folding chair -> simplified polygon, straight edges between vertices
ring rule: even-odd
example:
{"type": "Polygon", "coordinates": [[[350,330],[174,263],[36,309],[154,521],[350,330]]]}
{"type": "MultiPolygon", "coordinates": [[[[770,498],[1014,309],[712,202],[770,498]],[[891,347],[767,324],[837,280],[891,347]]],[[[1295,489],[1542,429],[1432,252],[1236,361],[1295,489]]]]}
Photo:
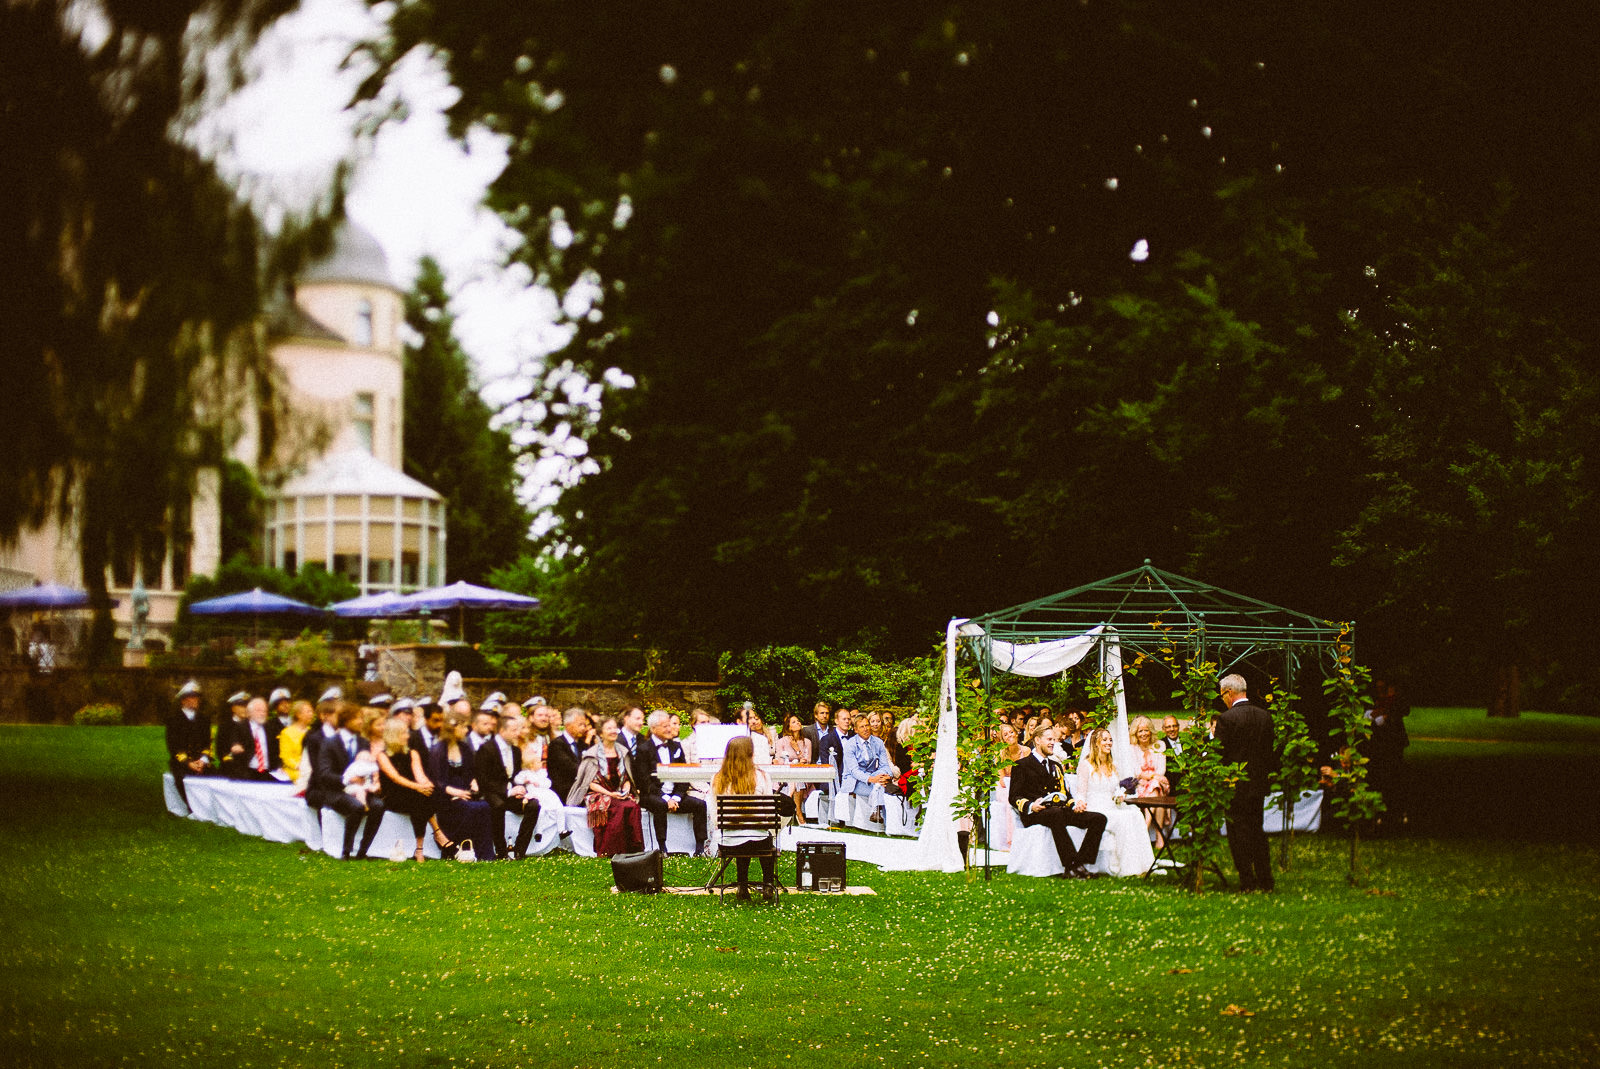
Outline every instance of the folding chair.
{"type": "MultiPolygon", "coordinates": [[[[772,857],[775,865],[778,856],[777,839],[780,823],[779,802],[776,795],[728,795],[716,797],[716,826],[718,845],[718,863],[706,885],[706,890],[718,893],[720,900],[729,886],[736,885],[722,879],[730,861],[737,856],[724,853],[722,844],[726,834],[731,832],[748,833],[753,832],[771,837],[771,846],[764,852],[738,855],[759,861],[762,857],[772,857]]],[[[773,886],[779,886],[775,878],[773,886]]]]}

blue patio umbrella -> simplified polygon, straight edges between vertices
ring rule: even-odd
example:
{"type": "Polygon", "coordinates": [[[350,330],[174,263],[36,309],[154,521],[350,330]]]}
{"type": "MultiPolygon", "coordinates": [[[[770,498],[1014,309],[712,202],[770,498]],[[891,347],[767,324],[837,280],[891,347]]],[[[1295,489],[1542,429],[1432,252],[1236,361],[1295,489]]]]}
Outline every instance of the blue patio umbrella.
{"type": "Polygon", "coordinates": [[[290,598],[264,591],[259,587],[250,591],[223,596],[192,603],[187,610],[193,615],[227,615],[248,616],[252,617],[252,642],[255,638],[260,615],[310,616],[319,617],[326,615],[326,610],[290,598]]]}
{"type": "Polygon", "coordinates": [[[479,610],[535,610],[541,605],[538,598],[480,586],[461,581],[447,586],[425,590],[397,600],[396,607],[408,612],[432,612],[457,610],[463,634],[465,613],[468,609],[479,610]]]}
{"type": "MultiPolygon", "coordinates": [[[[42,584],[0,592],[0,610],[26,610],[82,608],[90,605],[89,594],[83,590],[52,583],[42,584]]],[[[119,603],[113,598],[109,604],[114,607],[119,603]]]]}
{"type": "Polygon", "coordinates": [[[406,614],[409,610],[401,604],[404,600],[403,596],[389,592],[384,592],[355,598],[333,604],[327,610],[343,618],[379,618],[406,614]]]}

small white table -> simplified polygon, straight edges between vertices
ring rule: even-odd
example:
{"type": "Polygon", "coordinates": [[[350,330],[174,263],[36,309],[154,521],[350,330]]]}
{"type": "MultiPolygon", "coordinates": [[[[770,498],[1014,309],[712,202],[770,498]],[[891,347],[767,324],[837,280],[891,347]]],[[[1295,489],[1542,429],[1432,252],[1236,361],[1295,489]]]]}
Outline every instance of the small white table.
{"type": "MultiPolygon", "coordinates": [[[[766,764],[757,766],[775,783],[832,783],[835,773],[833,765],[766,764]]],[[[710,783],[721,762],[704,764],[665,764],[657,766],[657,778],[664,783],[710,783]]]]}

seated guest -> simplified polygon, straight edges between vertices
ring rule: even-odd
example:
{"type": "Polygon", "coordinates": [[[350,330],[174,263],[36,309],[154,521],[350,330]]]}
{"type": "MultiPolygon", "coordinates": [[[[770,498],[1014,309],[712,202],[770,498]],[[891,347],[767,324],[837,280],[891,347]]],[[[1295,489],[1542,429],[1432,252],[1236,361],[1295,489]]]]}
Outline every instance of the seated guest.
{"type": "Polygon", "coordinates": [[[522,771],[520,741],[525,722],[519,713],[509,713],[498,720],[498,733],[477,749],[475,756],[476,777],[480,793],[492,810],[492,830],[496,847],[505,857],[524,858],[536,828],[540,807],[527,788],[515,782],[518,773],[522,771]],[[514,847],[507,843],[504,815],[508,812],[518,813],[522,819],[514,847]]]}
{"type": "Polygon", "coordinates": [[[270,716],[266,726],[269,736],[276,738],[293,723],[292,694],[287,688],[280,687],[273,690],[267,700],[270,716]]]}
{"type": "Polygon", "coordinates": [[[1116,798],[1123,792],[1119,782],[1124,778],[1114,766],[1112,734],[1109,729],[1099,728],[1091,733],[1077,770],[1076,796],[1087,804],[1089,810],[1104,815],[1107,820],[1106,834],[1110,841],[1106,868],[1111,875],[1124,877],[1141,875],[1150,870],[1154,860],[1145,822],[1136,807],[1116,804],[1116,798]]]}
{"type": "Polygon", "coordinates": [[[413,700],[413,706],[415,726],[428,752],[440,741],[445,723],[445,713],[430,696],[425,695],[413,700]]]}
{"type": "MultiPolygon", "coordinates": [[[[565,833],[564,800],[552,790],[545,758],[548,751],[548,740],[535,732],[531,719],[525,721],[519,744],[524,766],[513,782],[524,787],[529,798],[538,802],[541,820],[548,816],[554,819],[554,831],[558,837],[565,833]]],[[[534,706],[534,713],[544,713],[546,722],[552,710],[545,706],[534,706]]],[[[540,833],[536,830],[533,843],[541,842],[540,833]]]]}
{"type": "Polygon", "coordinates": [[[820,803],[828,806],[831,815],[833,795],[840,789],[844,778],[846,761],[845,757],[847,741],[851,736],[852,723],[849,710],[841,705],[835,712],[832,726],[820,735],[816,761],[822,764],[833,764],[834,776],[832,782],[824,785],[824,797],[820,803]]]}
{"type": "Polygon", "coordinates": [[[400,698],[392,701],[388,708],[389,719],[399,720],[406,725],[408,732],[408,748],[420,752],[425,752],[425,742],[416,730],[415,703],[409,698],[400,698]]]}
{"type": "Polygon", "coordinates": [[[820,737],[829,727],[832,717],[831,708],[826,701],[819,701],[814,704],[812,711],[812,722],[805,725],[801,733],[811,742],[811,751],[813,755],[820,753],[820,737]]]}
{"type": "Polygon", "coordinates": [[[1003,777],[1009,778],[1009,768],[1032,752],[1031,748],[1021,745],[1018,741],[1016,730],[1010,723],[1002,722],[998,727],[999,739],[1002,746],[1002,760],[1008,763],[1002,773],[1003,777]]]}
{"type": "MultiPolygon", "coordinates": [[[[1168,796],[1171,792],[1171,787],[1166,775],[1166,756],[1156,737],[1152,721],[1142,714],[1133,721],[1130,731],[1136,765],[1134,773],[1138,781],[1135,793],[1139,798],[1168,796]]],[[[1171,810],[1147,809],[1144,813],[1147,826],[1154,827],[1158,847],[1164,843],[1164,834],[1171,810]]]]}
{"type": "Polygon", "coordinates": [[[1083,730],[1083,715],[1081,711],[1069,709],[1064,712],[1061,729],[1058,733],[1058,750],[1064,756],[1068,754],[1077,755],[1086,740],[1083,730]]]}
{"type": "Polygon", "coordinates": [[[630,761],[635,760],[645,733],[646,716],[642,708],[635,706],[627,709],[620,720],[621,730],[619,734],[619,741],[627,750],[630,761]]]}
{"type": "MultiPolygon", "coordinates": [[[[804,736],[802,723],[798,714],[790,713],[785,718],[785,733],[779,737],[775,751],[776,761],[781,764],[812,764],[814,751],[812,742],[804,736]]],[[[796,808],[796,823],[805,823],[803,805],[814,789],[814,785],[797,783],[790,786],[787,792],[793,798],[796,808]]]]}
{"type": "Polygon", "coordinates": [[[1023,745],[1027,745],[1031,747],[1034,739],[1038,732],[1038,724],[1039,718],[1035,715],[1030,714],[1025,721],[1025,727],[1021,736],[1021,741],[1023,745]]]}
{"type": "Polygon", "coordinates": [[[878,727],[872,733],[883,741],[891,762],[899,773],[904,773],[910,766],[909,756],[897,736],[895,718],[891,712],[885,711],[875,714],[880,718],[878,727]]]}
{"type": "Polygon", "coordinates": [[[429,778],[437,786],[434,828],[435,839],[445,857],[453,857],[463,841],[471,841],[476,856],[484,861],[497,858],[497,844],[503,836],[503,823],[499,835],[494,832],[494,810],[478,796],[474,755],[466,741],[470,728],[470,718],[451,711],[440,728],[440,738],[430,753],[429,778]]]}
{"type": "MultiPolygon", "coordinates": [[[[903,766],[896,761],[897,767],[901,768],[899,783],[903,795],[908,798],[913,794],[913,783],[921,771],[916,767],[916,762],[911,750],[919,725],[919,716],[913,715],[900,723],[895,732],[895,737],[906,762],[903,766]]],[[[891,750],[892,760],[895,751],[891,750]]]]}
{"type": "Polygon", "coordinates": [[[381,798],[373,793],[360,802],[344,792],[344,773],[363,751],[370,753],[370,743],[358,736],[364,710],[352,704],[340,702],[335,718],[338,727],[336,735],[325,740],[317,746],[317,761],[307,793],[308,804],[314,808],[331,807],[345,818],[345,830],[341,860],[350,860],[357,830],[362,821],[366,820],[359,857],[364,858],[381,825],[385,809],[381,798]]]}
{"type": "Polygon", "coordinates": [[[169,759],[169,768],[174,778],[175,786],[187,806],[187,801],[184,780],[187,776],[208,774],[214,771],[214,763],[210,751],[212,742],[210,721],[200,711],[201,689],[196,681],[188,681],[177,692],[179,708],[167,717],[165,723],[165,741],[169,759]]]}
{"type": "MultiPolygon", "coordinates": [[[[475,754],[498,733],[499,720],[496,712],[480,709],[472,716],[472,729],[467,741],[475,754]]],[[[467,704],[459,701],[456,706],[467,704]]]]}
{"type": "Polygon", "coordinates": [[[532,750],[524,755],[535,762],[538,768],[544,768],[547,762],[547,753],[549,745],[554,737],[558,723],[556,710],[536,699],[537,704],[532,705],[527,731],[527,743],[525,750],[532,750]]]}
{"type": "Polygon", "coordinates": [[[218,723],[216,735],[216,753],[219,772],[231,778],[240,778],[239,773],[248,763],[247,749],[251,744],[248,723],[248,707],[251,697],[248,692],[240,691],[228,697],[229,714],[218,723]]]}
{"type": "Polygon", "coordinates": [[[1056,740],[1053,731],[1041,733],[1034,751],[1013,766],[1008,799],[1024,827],[1043,825],[1049,829],[1064,870],[1063,877],[1088,878],[1087,866],[1096,860],[1107,822],[1105,814],[1089,811],[1085,800],[1074,801],[1067,786],[1065,768],[1052,757],[1056,740]],[[1085,829],[1082,847],[1075,849],[1068,831],[1069,826],[1085,829]]]}
{"type": "Polygon", "coordinates": [[[312,771],[304,741],[308,733],[313,730],[316,713],[309,701],[294,702],[291,708],[291,723],[278,736],[280,770],[303,791],[307,785],[312,771]]]}
{"type": "MultiPolygon", "coordinates": [[[[686,763],[693,764],[700,764],[694,729],[703,723],[714,724],[718,723],[717,718],[702,708],[696,708],[691,711],[690,733],[682,742],[686,763]]],[[[703,780],[692,784],[691,792],[703,802],[709,802],[711,791],[709,780],[703,780]]]]}
{"type": "Polygon", "coordinates": [[[435,787],[425,771],[423,754],[411,748],[412,731],[402,717],[390,717],[382,727],[382,745],[376,754],[381,784],[381,792],[387,809],[404,814],[410,819],[415,840],[415,860],[424,861],[424,837],[435,808],[435,787]]]}
{"type": "Polygon", "coordinates": [[[742,709],[742,722],[750,733],[752,739],[755,760],[758,765],[771,764],[776,747],[776,735],[766,724],[752,702],[746,701],[742,709]]]}
{"type": "MultiPolygon", "coordinates": [[[[746,737],[735,737],[728,742],[723,763],[713,778],[711,812],[715,813],[716,798],[726,796],[773,794],[772,784],[765,773],[754,766],[752,740],[746,737]]],[[[748,877],[750,856],[759,854],[763,872],[763,896],[769,901],[776,901],[775,860],[770,853],[773,841],[771,836],[752,831],[730,832],[718,839],[717,854],[734,858],[738,883],[737,896],[742,902],[750,899],[748,877]]]]}
{"type": "Polygon", "coordinates": [[[564,715],[564,730],[552,739],[546,754],[546,767],[550,780],[551,788],[567,805],[576,804],[565,801],[571,793],[583,755],[587,748],[586,740],[588,719],[584,710],[578,707],[570,707],[564,715]]]}
{"type": "Polygon", "coordinates": [[[687,783],[662,782],[660,775],[663,765],[688,763],[684,748],[672,727],[673,716],[664,710],[654,710],[647,720],[649,739],[642,741],[633,763],[634,779],[639,786],[639,805],[652,814],[657,843],[662,851],[667,851],[667,813],[688,812],[692,817],[696,856],[704,853],[707,840],[707,808],[704,800],[691,794],[687,783]]]}
{"type": "Polygon", "coordinates": [[[615,716],[602,719],[598,741],[586,752],[566,801],[569,806],[583,805],[588,811],[588,826],[593,830],[596,855],[604,857],[640,851],[643,844],[640,808],[626,749],[619,741],[621,727],[615,716]]]}
{"type": "Polygon", "coordinates": [[[242,755],[242,764],[236,765],[231,774],[232,778],[263,781],[276,780],[272,773],[280,766],[278,741],[267,732],[268,709],[267,702],[261,698],[252,698],[247,705],[246,736],[247,751],[242,755]]]}
{"type": "Polygon", "coordinates": [[[873,733],[880,720],[878,713],[856,718],[856,735],[848,741],[845,756],[845,770],[841,785],[841,793],[853,793],[859,800],[856,805],[865,805],[868,809],[868,820],[872,823],[883,823],[882,809],[886,795],[900,793],[897,783],[898,771],[890,760],[884,742],[873,733]]]}
{"type": "MultiPolygon", "coordinates": [[[[320,748],[329,741],[337,739],[337,718],[343,704],[340,700],[326,700],[326,693],[316,706],[316,713],[319,720],[308,731],[302,741],[303,748],[302,765],[308,765],[310,769],[306,782],[305,797],[309,808],[319,811],[322,806],[313,800],[316,796],[310,789],[310,781],[316,770],[320,748]]],[[[316,815],[320,826],[320,811],[316,815]]]]}

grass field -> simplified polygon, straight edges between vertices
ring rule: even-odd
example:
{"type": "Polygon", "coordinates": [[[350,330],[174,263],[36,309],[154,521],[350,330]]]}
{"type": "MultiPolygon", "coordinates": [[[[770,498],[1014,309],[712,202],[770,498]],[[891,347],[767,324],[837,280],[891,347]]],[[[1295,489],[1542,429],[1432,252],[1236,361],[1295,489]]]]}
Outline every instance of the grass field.
{"type": "MultiPolygon", "coordinates": [[[[498,865],[343,863],[165,815],[160,802],[160,731],[144,728],[0,728],[0,790],[8,817],[0,834],[0,1063],[9,1066],[830,1066],[1592,1065],[1600,1061],[1594,964],[1600,950],[1600,859],[1592,785],[1581,817],[1543,803],[1540,775],[1599,781],[1600,753],[1590,722],[1558,723],[1532,742],[1414,744],[1415,797],[1408,836],[1363,843],[1369,885],[1347,886],[1342,838],[1301,836],[1278,896],[1189,895],[1159,883],[890,874],[852,864],[851,881],[875,888],[876,897],[787,897],[776,909],[689,898],[614,896],[605,862],[562,856],[498,865]]],[[[707,862],[673,859],[668,882],[703,880],[707,862]]]]}

